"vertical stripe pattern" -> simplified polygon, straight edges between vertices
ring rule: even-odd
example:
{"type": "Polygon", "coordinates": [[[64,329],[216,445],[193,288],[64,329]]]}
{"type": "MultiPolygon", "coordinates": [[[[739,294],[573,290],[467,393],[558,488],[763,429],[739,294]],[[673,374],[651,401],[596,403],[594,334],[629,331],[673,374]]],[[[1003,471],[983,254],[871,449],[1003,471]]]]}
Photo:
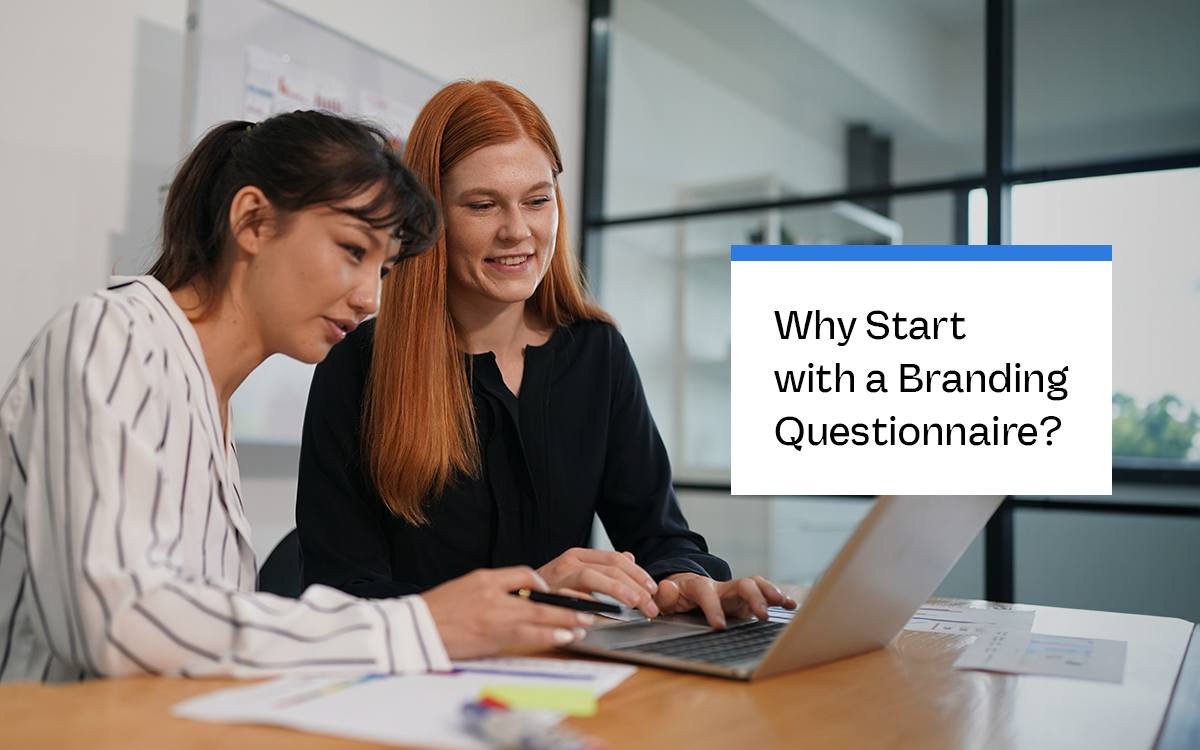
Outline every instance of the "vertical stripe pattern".
{"type": "Polygon", "coordinates": [[[224,433],[215,394],[196,333],[167,290],[151,277],[125,278],[61,311],[37,337],[0,397],[0,680],[68,680],[139,673],[248,676],[275,673],[411,672],[451,667],[429,612],[421,597],[367,602],[326,587],[312,586],[299,601],[251,591],[257,573],[239,488],[236,455],[224,433]]]}

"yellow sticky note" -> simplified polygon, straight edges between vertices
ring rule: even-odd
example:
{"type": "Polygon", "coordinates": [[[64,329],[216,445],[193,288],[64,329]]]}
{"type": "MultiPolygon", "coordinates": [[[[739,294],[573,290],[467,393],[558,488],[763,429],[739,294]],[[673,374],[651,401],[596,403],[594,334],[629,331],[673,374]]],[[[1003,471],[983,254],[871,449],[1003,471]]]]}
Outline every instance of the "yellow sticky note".
{"type": "Polygon", "coordinates": [[[496,684],[484,686],[481,690],[480,698],[490,698],[501,702],[513,709],[537,709],[550,710],[574,716],[593,716],[597,711],[597,700],[591,690],[586,688],[529,686],[496,684]]]}

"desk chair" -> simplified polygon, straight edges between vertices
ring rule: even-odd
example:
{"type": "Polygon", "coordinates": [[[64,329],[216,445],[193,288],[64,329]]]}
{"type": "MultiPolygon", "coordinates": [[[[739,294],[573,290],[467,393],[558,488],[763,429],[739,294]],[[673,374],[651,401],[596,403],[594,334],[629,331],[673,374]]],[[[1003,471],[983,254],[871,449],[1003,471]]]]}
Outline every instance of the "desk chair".
{"type": "Polygon", "coordinates": [[[297,531],[293,529],[277,544],[260,568],[258,575],[257,590],[271,593],[290,598],[299,598],[303,590],[300,571],[300,554],[297,531]]]}

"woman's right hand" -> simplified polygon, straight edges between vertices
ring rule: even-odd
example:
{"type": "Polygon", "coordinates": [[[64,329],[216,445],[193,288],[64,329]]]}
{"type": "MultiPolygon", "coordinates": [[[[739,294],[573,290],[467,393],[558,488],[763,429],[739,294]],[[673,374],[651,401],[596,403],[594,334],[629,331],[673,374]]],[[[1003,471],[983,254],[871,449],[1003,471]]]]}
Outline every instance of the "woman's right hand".
{"type": "Polygon", "coordinates": [[[532,602],[509,593],[524,588],[546,592],[550,589],[543,578],[526,565],[496,569],[479,569],[420,594],[431,612],[448,655],[453,659],[465,659],[491,655],[503,648],[518,645],[557,646],[581,639],[594,619],[592,615],[560,607],[532,602]]]}

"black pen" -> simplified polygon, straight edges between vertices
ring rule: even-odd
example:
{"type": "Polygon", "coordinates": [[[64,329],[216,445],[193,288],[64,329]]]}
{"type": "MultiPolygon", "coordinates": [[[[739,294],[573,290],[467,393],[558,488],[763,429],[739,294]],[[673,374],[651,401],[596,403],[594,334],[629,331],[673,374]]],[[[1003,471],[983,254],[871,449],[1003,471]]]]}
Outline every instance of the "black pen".
{"type": "Polygon", "coordinates": [[[514,595],[529,599],[530,601],[568,608],[575,610],[619,614],[623,611],[620,606],[597,601],[542,592],[523,588],[509,593],[514,595]]]}

